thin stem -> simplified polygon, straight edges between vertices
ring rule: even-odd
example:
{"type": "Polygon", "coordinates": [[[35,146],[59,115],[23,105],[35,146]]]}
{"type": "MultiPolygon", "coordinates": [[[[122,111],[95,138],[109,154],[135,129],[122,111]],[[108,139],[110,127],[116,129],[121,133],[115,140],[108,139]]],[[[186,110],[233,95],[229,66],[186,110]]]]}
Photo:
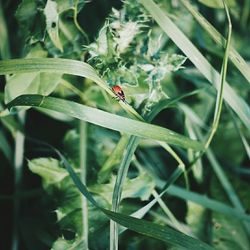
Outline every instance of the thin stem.
{"type": "MultiPolygon", "coordinates": [[[[15,190],[15,194],[21,192],[21,188],[23,171],[24,150],[24,146],[25,138],[24,134],[18,131],[17,130],[15,137],[14,167],[15,171],[14,182],[15,190]]],[[[12,241],[12,245],[11,249],[14,250],[18,250],[19,248],[19,236],[18,223],[19,219],[20,201],[19,199],[14,199],[13,204],[13,226],[12,241]]],[[[25,120],[25,111],[21,111],[18,115],[19,120],[22,125],[24,124],[25,120]]]]}
{"type": "Polygon", "coordinates": [[[82,102],[86,103],[86,99],[83,93],[77,88],[72,84],[69,82],[63,79],[62,78],[61,83],[64,87],[69,89],[70,90],[75,94],[79,96],[81,98],[82,102]]]}
{"type": "MultiPolygon", "coordinates": [[[[136,136],[131,136],[129,141],[125,150],[126,154],[123,157],[118,171],[112,198],[112,211],[117,212],[119,211],[119,208],[120,202],[122,198],[122,191],[124,183],[126,179],[127,174],[131,159],[138,145],[139,138],[135,137],[136,136]]],[[[118,235],[119,237],[118,227],[117,223],[111,220],[110,225],[110,250],[117,250],[118,248],[118,235]]]]}
{"type": "Polygon", "coordinates": [[[179,168],[183,171],[185,182],[187,189],[189,189],[189,182],[187,173],[184,162],[181,159],[175,152],[167,143],[163,142],[158,141],[160,142],[158,142],[174,159],[179,163],[178,168],[179,168]]]}
{"type": "MultiPolygon", "coordinates": [[[[80,162],[81,176],[81,180],[84,185],[86,185],[87,167],[86,161],[87,157],[87,123],[83,121],[80,121],[80,148],[79,146],[80,152],[79,151],[80,157],[80,162]]],[[[87,199],[84,197],[86,196],[81,196],[82,202],[82,219],[83,219],[82,223],[83,229],[82,227],[83,236],[85,244],[86,249],[88,249],[88,208],[87,199]]]]}
{"type": "MultiPolygon", "coordinates": [[[[213,169],[223,188],[229,199],[236,209],[240,212],[245,212],[245,210],[239,198],[234,189],[223,170],[219,163],[215,157],[211,149],[209,149],[206,151],[206,155],[213,169]]],[[[244,222],[244,226],[246,227],[248,234],[249,236],[250,234],[250,224],[245,221],[244,222]]],[[[202,139],[203,139],[201,132],[198,128],[197,126],[196,129],[196,134],[197,132],[199,138],[202,139]]]]}
{"type": "Polygon", "coordinates": [[[216,132],[218,127],[222,109],[223,99],[224,87],[226,80],[228,62],[228,58],[230,46],[232,27],[229,11],[227,5],[226,5],[224,0],[223,1],[224,7],[228,21],[228,33],[226,43],[225,54],[224,54],[222,67],[221,74],[221,83],[218,90],[217,94],[215,111],[214,116],[212,127],[209,134],[203,149],[198,156],[194,159],[192,163],[190,164],[189,169],[190,170],[195,163],[200,159],[207,150],[216,132]]]}
{"type": "MultiPolygon", "coordinates": [[[[202,163],[201,158],[197,160],[193,167],[193,173],[198,181],[201,181],[202,179],[202,171],[201,173],[202,167],[202,163]]],[[[190,138],[198,140],[196,139],[198,139],[195,132],[192,127],[191,123],[190,123],[189,119],[185,119],[185,125],[187,132],[188,133],[190,138]]],[[[199,157],[199,152],[195,152],[189,149],[187,150],[187,154],[189,161],[190,161],[194,160],[198,155],[199,157]]]]}
{"type": "Polygon", "coordinates": [[[231,36],[232,30],[232,26],[230,17],[227,5],[226,5],[224,0],[223,1],[223,2],[226,14],[228,21],[228,33],[227,37],[225,53],[224,55],[222,68],[221,75],[221,83],[219,87],[218,93],[217,95],[216,104],[213,122],[211,130],[207,140],[205,144],[205,150],[208,148],[217,130],[221,114],[222,109],[223,99],[224,86],[226,79],[228,62],[228,58],[230,46],[231,36]]]}
{"type": "Polygon", "coordinates": [[[162,209],[168,217],[172,223],[175,228],[180,231],[184,233],[188,233],[186,231],[180,223],[175,217],[168,207],[167,206],[163,201],[162,199],[156,191],[155,189],[154,191],[153,189],[152,194],[159,204],[162,209]]]}
{"type": "Polygon", "coordinates": [[[78,30],[81,32],[85,39],[87,44],[89,44],[89,39],[87,34],[86,33],[81,27],[78,22],[77,18],[78,10],[77,12],[78,8],[78,4],[79,0],[77,0],[73,9],[74,13],[74,17],[72,18],[74,18],[74,22],[78,30]]]}

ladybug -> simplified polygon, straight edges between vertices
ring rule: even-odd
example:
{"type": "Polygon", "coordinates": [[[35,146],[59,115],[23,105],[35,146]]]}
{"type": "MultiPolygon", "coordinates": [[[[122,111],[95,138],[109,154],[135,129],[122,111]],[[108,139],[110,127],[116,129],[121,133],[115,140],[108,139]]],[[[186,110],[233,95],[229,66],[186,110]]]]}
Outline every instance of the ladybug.
{"type": "Polygon", "coordinates": [[[112,91],[116,94],[118,100],[123,100],[121,101],[125,102],[125,95],[122,89],[119,85],[115,85],[112,87],[112,91]]]}

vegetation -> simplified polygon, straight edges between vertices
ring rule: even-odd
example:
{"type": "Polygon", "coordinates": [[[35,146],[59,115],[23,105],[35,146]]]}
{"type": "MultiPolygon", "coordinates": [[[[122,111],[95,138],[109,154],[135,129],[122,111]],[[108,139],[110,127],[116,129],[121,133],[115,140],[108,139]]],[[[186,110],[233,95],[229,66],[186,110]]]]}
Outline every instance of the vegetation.
{"type": "Polygon", "coordinates": [[[249,166],[250,110],[249,103],[250,87],[249,44],[250,0],[218,0],[177,0],[101,1],[24,0],[20,1],[0,1],[0,80],[1,84],[0,107],[0,182],[1,188],[0,199],[4,217],[1,249],[55,249],[94,249],[229,249],[250,249],[250,229],[249,166]]]}

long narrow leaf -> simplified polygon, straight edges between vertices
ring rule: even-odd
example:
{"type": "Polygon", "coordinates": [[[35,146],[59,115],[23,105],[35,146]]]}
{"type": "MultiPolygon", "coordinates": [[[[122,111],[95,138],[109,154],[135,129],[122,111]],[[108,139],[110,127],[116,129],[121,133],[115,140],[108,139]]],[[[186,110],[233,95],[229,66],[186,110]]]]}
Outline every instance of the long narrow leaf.
{"type": "MultiPolygon", "coordinates": [[[[117,175],[113,193],[112,200],[112,211],[117,212],[119,211],[119,207],[122,195],[123,188],[124,184],[130,164],[131,161],[135,151],[138,145],[139,140],[140,139],[134,136],[131,136],[125,149],[125,155],[123,155],[119,168],[117,175]]],[[[118,231],[118,227],[116,223],[112,222],[110,224],[110,236],[111,234],[110,241],[110,249],[118,249],[118,235],[119,235],[118,231]]]]}
{"type": "MultiPolygon", "coordinates": [[[[187,9],[201,26],[202,26],[214,41],[219,45],[224,47],[226,42],[225,38],[216,30],[214,26],[213,26],[193,7],[189,1],[185,0],[181,0],[181,2],[187,9]]],[[[242,74],[250,84],[250,67],[237,51],[231,46],[229,50],[229,57],[232,62],[242,74]]]]}
{"type": "Polygon", "coordinates": [[[108,87],[104,81],[100,78],[92,67],[88,64],[80,61],[67,59],[53,58],[28,58],[24,59],[16,59],[0,61],[0,75],[7,74],[25,73],[32,72],[44,72],[59,73],[68,74],[85,77],[92,80],[97,83],[103,88],[112,93],[112,92],[108,87]]]}
{"type": "Polygon", "coordinates": [[[11,148],[11,147],[2,130],[1,128],[0,130],[0,152],[1,150],[7,159],[8,159],[9,163],[12,163],[13,155],[11,148]]]}
{"type": "MultiPolygon", "coordinates": [[[[0,75],[9,74],[23,73],[32,72],[49,72],[54,73],[69,74],[84,77],[89,79],[93,81],[106,91],[113,97],[117,97],[111,90],[105,82],[100,78],[95,70],[88,64],[80,61],[68,59],[54,58],[27,58],[25,59],[14,59],[10,60],[0,61],[0,75]]],[[[129,105],[124,102],[119,102],[124,109],[126,111],[136,117],[137,119],[142,120],[139,114],[129,105]]]]}
{"type": "MultiPolygon", "coordinates": [[[[118,172],[113,193],[112,202],[112,211],[119,212],[119,204],[121,199],[124,182],[127,175],[128,169],[135,151],[139,143],[139,139],[134,136],[130,136],[127,145],[124,144],[123,148],[124,154],[121,154],[121,161],[118,172]]],[[[179,101],[183,98],[193,95],[200,91],[201,89],[191,92],[186,94],[170,100],[165,100],[161,102],[154,106],[154,107],[145,118],[150,121],[163,109],[169,106],[174,104],[179,101]]],[[[118,239],[119,235],[118,228],[117,224],[111,220],[110,227],[110,249],[118,249],[118,239]]],[[[144,209],[140,214],[142,216],[148,210],[144,209]]]]}
{"type": "MultiPolygon", "coordinates": [[[[204,76],[209,82],[215,85],[216,89],[218,89],[220,85],[220,75],[207,60],[193,44],[184,34],[170,19],[159,6],[155,4],[152,0],[139,0],[163,30],[173,41],[183,52],[204,76]]],[[[224,98],[229,105],[236,113],[244,123],[249,130],[250,128],[250,109],[246,102],[239,96],[236,93],[227,83],[225,83],[224,92],[224,98]]]]}
{"type": "Polygon", "coordinates": [[[47,97],[39,95],[23,95],[16,98],[7,105],[8,109],[15,106],[30,106],[43,108],[56,111],[62,113],[66,114],[72,117],[114,130],[123,132],[145,138],[162,141],[166,141],[170,144],[177,145],[186,148],[191,148],[195,150],[199,150],[202,149],[202,144],[197,141],[188,138],[165,128],[159,126],[153,125],[123,117],[83,105],[71,101],[67,101],[59,98],[47,97]]]}
{"type": "MultiPolygon", "coordinates": [[[[231,207],[223,203],[210,198],[204,195],[189,191],[174,185],[172,185],[168,188],[167,193],[169,194],[180,198],[186,200],[191,201],[204,207],[212,210],[229,216],[232,217],[232,216],[249,222],[250,220],[250,216],[244,213],[244,211],[240,211],[236,208],[231,207]]],[[[162,181],[162,185],[163,187],[163,183],[162,181]]]]}
{"type": "Polygon", "coordinates": [[[145,220],[134,218],[130,216],[123,214],[113,212],[109,210],[103,208],[96,202],[92,196],[88,191],[86,187],[80,180],[76,174],[73,169],[65,158],[60,152],[56,150],[57,153],[60,157],[63,163],[70,175],[76,186],[79,190],[92,204],[98,208],[104,213],[111,219],[115,221],[121,225],[144,235],[163,241],[172,245],[183,247],[183,248],[192,250],[195,249],[205,250],[209,250],[213,249],[212,247],[203,242],[186,235],[169,227],[165,226],[158,225],[154,223],[145,220]]]}

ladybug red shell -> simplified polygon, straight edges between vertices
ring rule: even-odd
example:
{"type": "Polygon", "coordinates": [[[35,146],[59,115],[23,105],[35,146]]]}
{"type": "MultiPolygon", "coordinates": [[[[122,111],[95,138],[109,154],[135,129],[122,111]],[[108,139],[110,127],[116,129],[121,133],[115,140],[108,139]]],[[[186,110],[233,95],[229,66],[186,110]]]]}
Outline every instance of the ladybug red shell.
{"type": "Polygon", "coordinates": [[[112,88],[112,90],[116,95],[118,99],[123,101],[124,103],[125,101],[125,95],[122,89],[119,85],[114,85],[112,88]]]}

